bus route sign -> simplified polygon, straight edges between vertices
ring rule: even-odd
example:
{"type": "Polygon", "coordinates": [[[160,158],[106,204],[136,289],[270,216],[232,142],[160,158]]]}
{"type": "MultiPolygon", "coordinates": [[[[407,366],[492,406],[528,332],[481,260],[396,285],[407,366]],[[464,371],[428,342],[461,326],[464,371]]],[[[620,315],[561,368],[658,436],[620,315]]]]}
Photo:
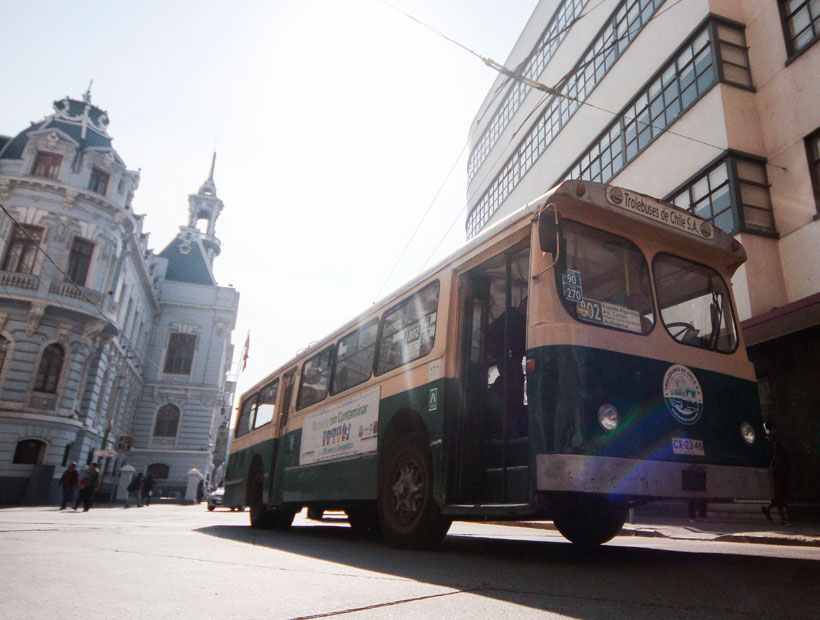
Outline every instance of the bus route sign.
{"type": "Polygon", "coordinates": [[[607,186],[606,191],[606,198],[609,203],[620,208],[686,233],[706,239],[712,239],[714,235],[714,229],[712,224],[693,215],[670,207],[657,200],[631,192],[615,186],[607,186]]]}

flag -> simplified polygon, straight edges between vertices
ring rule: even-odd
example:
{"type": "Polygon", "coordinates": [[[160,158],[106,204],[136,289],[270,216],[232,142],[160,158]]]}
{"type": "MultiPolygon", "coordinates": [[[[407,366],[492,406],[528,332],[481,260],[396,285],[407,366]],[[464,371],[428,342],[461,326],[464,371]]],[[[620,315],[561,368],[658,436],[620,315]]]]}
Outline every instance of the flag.
{"type": "Polygon", "coordinates": [[[242,366],[240,372],[245,370],[247,363],[249,352],[249,331],[248,333],[243,347],[242,356],[242,366]]]}

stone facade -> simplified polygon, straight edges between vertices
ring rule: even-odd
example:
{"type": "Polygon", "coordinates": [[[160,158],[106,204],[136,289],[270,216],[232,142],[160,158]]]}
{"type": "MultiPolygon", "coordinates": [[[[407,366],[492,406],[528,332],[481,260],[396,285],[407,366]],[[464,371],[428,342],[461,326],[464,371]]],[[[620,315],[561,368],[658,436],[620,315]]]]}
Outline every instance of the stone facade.
{"type": "Polygon", "coordinates": [[[80,101],[68,98],[54,102],[54,112],[14,137],[0,136],[0,330],[0,504],[53,501],[57,494],[56,482],[69,462],[77,462],[81,468],[95,459],[107,475],[104,489],[109,488],[118,469],[127,461],[139,471],[153,471],[159,491],[182,494],[188,471],[194,467],[210,477],[220,432],[230,414],[231,384],[225,381],[233,353],[231,340],[238,304],[238,292],[216,284],[211,267],[221,248],[213,227],[223,206],[216,194],[212,171],[200,190],[190,197],[189,220],[164,251],[158,254],[149,249],[142,216],[132,213],[132,200],[139,183],[139,172],[130,171],[110,143],[107,113],[91,103],[89,92],[80,101]],[[94,456],[95,449],[114,450],[114,457],[94,456]],[[134,447],[119,450],[123,442],[134,447]],[[207,222],[204,232],[196,225],[207,222]]]}

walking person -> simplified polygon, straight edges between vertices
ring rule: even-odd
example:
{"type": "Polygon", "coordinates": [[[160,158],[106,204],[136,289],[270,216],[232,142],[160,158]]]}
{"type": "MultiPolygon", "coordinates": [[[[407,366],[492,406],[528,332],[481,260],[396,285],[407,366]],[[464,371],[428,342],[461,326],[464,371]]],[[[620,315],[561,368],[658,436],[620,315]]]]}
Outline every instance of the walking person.
{"type": "Polygon", "coordinates": [[[76,468],[76,463],[71,463],[61,477],[58,483],[62,490],[62,502],[59,510],[64,510],[74,499],[74,493],[79,483],[79,475],[76,468]]]}
{"type": "Polygon", "coordinates": [[[144,482],[142,473],[137,473],[133,480],[129,484],[127,488],[128,493],[124,507],[127,509],[130,505],[132,499],[133,499],[136,507],[142,507],[142,495],[144,482]]]}
{"type": "Polygon", "coordinates": [[[154,479],[150,471],[145,477],[143,481],[142,492],[142,502],[144,506],[150,506],[150,499],[154,484],[154,479]]]}
{"type": "Polygon", "coordinates": [[[776,422],[772,421],[765,424],[767,435],[770,445],[771,457],[769,467],[773,491],[773,497],[769,505],[761,508],[768,521],[772,523],[771,512],[772,508],[777,508],[781,521],[781,525],[790,526],[786,516],[786,509],[788,492],[789,464],[786,449],[777,436],[776,422]]]}
{"type": "Polygon", "coordinates": [[[74,511],[79,508],[81,502],[83,505],[83,511],[88,511],[92,505],[99,480],[99,475],[96,464],[92,462],[83,476],[79,486],[80,490],[77,501],[74,507],[74,511]]]}

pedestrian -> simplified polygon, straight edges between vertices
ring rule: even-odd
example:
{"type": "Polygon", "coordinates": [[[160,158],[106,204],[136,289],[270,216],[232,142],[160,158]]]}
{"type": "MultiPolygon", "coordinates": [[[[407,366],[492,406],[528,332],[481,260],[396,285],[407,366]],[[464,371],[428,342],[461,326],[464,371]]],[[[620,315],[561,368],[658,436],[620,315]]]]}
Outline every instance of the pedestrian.
{"type": "Polygon", "coordinates": [[[71,463],[59,480],[58,484],[62,489],[62,501],[60,510],[64,510],[69,504],[73,502],[75,489],[76,489],[79,483],[79,476],[76,467],[76,463],[71,463]]]}
{"type": "Polygon", "coordinates": [[[150,501],[151,495],[154,484],[154,479],[150,471],[145,477],[143,481],[142,492],[142,502],[144,506],[150,506],[150,501]]]}
{"type": "Polygon", "coordinates": [[[96,464],[92,462],[89,465],[87,470],[80,481],[79,487],[80,491],[74,507],[74,511],[79,508],[80,503],[83,503],[83,511],[88,511],[91,507],[99,480],[99,474],[97,470],[96,464]]]}
{"type": "Polygon", "coordinates": [[[707,512],[708,500],[705,498],[694,498],[688,500],[688,507],[689,521],[693,522],[699,518],[705,521],[707,520],[707,512]]]}
{"type": "Polygon", "coordinates": [[[771,512],[772,508],[777,508],[781,521],[781,525],[790,526],[786,516],[786,510],[788,491],[789,465],[787,452],[782,442],[778,437],[776,424],[773,420],[765,424],[770,450],[770,457],[769,469],[773,492],[773,496],[769,505],[761,508],[768,521],[772,523],[771,512]]]}
{"type": "Polygon", "coordinates": [[[133,499],[136,507],[142,507],[142,495],[144,482],[142,473],[137,473],[133,480],[132,479],[127,488],[128,493],[124,507],[127,509],[130,505],[131,500],[133,499]]]}
{"type": "Polygon", "coordinates": [[[201,503],[203,499],[204,495],[204,483],[202,479],[200,479],[198,485],[197,484],[196,497],[196,501],[197,503],[201,503]]]}

